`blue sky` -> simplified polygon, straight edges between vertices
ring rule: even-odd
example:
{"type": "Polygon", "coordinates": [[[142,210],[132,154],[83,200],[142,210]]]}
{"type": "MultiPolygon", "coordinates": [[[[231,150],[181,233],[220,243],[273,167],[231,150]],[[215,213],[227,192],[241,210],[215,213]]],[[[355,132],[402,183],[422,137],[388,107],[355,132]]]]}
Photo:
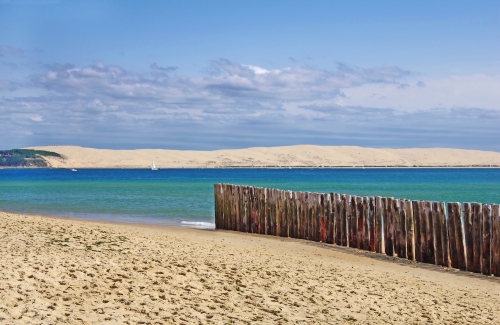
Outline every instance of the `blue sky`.
{"type": "Polygon", "coordinates": [[[299,144],[352,145],[380,147],[452,147],[500,151],[500,2],[496,1],[203,1],[102,1],[0,0],[0,148],[40,145],[78,145],[102,148],[149,148],[210,149],[299,144]]]}

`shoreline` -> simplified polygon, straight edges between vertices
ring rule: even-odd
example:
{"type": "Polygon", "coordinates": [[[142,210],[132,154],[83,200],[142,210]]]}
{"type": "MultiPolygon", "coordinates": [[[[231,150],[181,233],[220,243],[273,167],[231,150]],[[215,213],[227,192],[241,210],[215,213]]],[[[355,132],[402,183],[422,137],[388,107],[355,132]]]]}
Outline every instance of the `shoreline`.
{"type": "Polygon", "coordinates": [[[332,168],[369,168],[399,167],[403,168],[428,167],[440,167],[444,168],[455,167],[500,167],[500,152],[446,148],[412,148],[404,149],[372,148],[352,146],[334,146],[297,145],[293,146],[259,147],[240,149],[228,149],[208,151],[194,150],[145,149],[123,150],[96,149],[73,146],[48,146],[32,147],[28,149],[44,150],[58,153],[63,158],[51,157],[45,157],[46,162],[52,167],[75,168],[146,168],[154,163],[159,168],[332,168]]]}
{"type": "Polygon", "coordinates": [[[201,221],[199,222],[209,224],[213,224],[214,226],[213,228],[199,227],[192,226],[182,225],[182,222],[198,222],[196,221],[190,221],[184,220],[179,222],[165,223],[157,223],[135,222],[128,222],[120,220],[116,221],[108,220],[102,220],[90,218],[76,217],[69,216],[65,215],[56,215],[26,212],[7,210],[0,210],[0,214],[25,215],[31,217],[40,217],[58,220],[60,219],[65,220],[72,220],[85,222],[109,224],[114,225],[130,225],[139,226],[167,228],[182,229],[187,229],[204,230],[215,231],[215,220],[213,223],[201,221]]]}
{"type": "Polygon", "coordinates": [[[6,213],[0,212],[0,253],[3,259],[0,270],[0,322],[8,324],[40,324],[49,323],[72,324],[136,324],[141,322],[155,324],[215,324],[224,323],[247,324],[300,324],[304,323],[327,324],[385,324],[389,323],[434,324],[495,324],[500,315],[500,281],[492,277],[478,276],[439,267],[417,265],[352,249],[294,239],[224,231],[202,231],[193,229],[108,223],[6,213]]]}
{"type": "MultiPolygon", "coordinates": [[[[243,166],[232,166],[210,167],[158,167],[158,170],[194,170],[207,169],[211,170],[226,169],[288,169],[286,170],[295,169],[496,169],[500,168],[500,165],[491,165],[465,166],[458,165],[456,166],[324,166],[320,167],[308,166],[296,166],[292,167],[278,166],[265,166],[261,167],[243,166]]],[[[142,167],[81,167],[75,166],[74,168],[85,170],[95,169],[100,170],[151,170],[150,168],[142,167]]],[[[70,170],[70,167],[0,167],[0,169],[47,169],[70,170]]]]}

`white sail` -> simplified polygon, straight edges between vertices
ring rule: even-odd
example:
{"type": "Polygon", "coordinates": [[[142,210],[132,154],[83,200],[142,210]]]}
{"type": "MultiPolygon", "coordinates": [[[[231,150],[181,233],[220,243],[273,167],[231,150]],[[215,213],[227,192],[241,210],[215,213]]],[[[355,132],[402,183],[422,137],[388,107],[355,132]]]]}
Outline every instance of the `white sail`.
{"type": "Polygon", "coordinates": [[[152,164],[151,170],[158,170],[155,165],[154,161],[153,159],[152,164]]]}

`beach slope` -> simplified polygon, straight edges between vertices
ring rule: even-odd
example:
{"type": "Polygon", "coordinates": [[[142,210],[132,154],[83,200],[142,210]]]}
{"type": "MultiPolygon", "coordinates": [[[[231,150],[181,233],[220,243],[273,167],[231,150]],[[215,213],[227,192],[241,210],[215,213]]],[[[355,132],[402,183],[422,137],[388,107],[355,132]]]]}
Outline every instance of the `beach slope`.
{"type": "Polygon", "coordinates": [[[52,167],[61,168],[147,168],[154,161],[157,167],[162,168],[253,167],[363,167],[481,167],[500,166],[500,152],[442,148],[406,149],[380,149],[349,146],[329,146],[297,145],[278,147],[257,147],[253,148],[206,151],[150,149],[121,150],[96,149],[73,146],[52,146],[30,147],[34,149],[51,151],[62,155],[66,158],[49,157],[45,158],[52,167]]]}
{"type": "Polygon", "coordinates": [[[0,212],[0,324],[305,324],[497,324],[500,317],[500,283],[498,279],[429,265],[422,265],[347,248],[284,238],[228,232],[102,223],[4,213],[0,212]]]}

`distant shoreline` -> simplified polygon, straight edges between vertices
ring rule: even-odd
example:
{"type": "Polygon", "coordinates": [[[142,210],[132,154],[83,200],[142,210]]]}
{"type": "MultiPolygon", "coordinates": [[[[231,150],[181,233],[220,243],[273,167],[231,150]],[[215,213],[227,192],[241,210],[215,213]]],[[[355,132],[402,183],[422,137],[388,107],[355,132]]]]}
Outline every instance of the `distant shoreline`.
{"type": "MultiPolygon", "coordinates": [[[[491,165],[465,166],[458,165],[456,166],[324,166],[320,167],[310,166],[296,166],[292,167],[268,166],[257,167],[253,166],[233,166],[211,167],[158,167],[158,170],[176,170],[185,169],[189,170],[210,169],[285,169],[493,169],[500,168],[500,165],[491,165]]],[[[98,169],[107,170],[150,170],[150,168],[144,167],[80,167],[76,166],[74,167],[0,167],[0,169],[59,169],[57,170],[76,168],[82,170],[98,169]]]]}
{"type": "Polygon", "coordinates": [[[138,169],[147,168],[154,163],[157,168],[183,168],[190,169],[207,168],[211,169],[226,168],[313,168],[317,169],[326,168],[500,168],[500,152],[444,148],[419,148],[407,149],[369,148],[350,146],[331,146],[297,145],[295,146],[269,147],[258,147],[242,149],[215,150],[211,151],[151,149],[121,150],[97,149],[72,146],[55,146],[33,147],[29,149],[43,150],[57,153],[60,157],[47,157],[43,158],[50,167],[75,169],[92,168],[117,168],[138,169]]]}

